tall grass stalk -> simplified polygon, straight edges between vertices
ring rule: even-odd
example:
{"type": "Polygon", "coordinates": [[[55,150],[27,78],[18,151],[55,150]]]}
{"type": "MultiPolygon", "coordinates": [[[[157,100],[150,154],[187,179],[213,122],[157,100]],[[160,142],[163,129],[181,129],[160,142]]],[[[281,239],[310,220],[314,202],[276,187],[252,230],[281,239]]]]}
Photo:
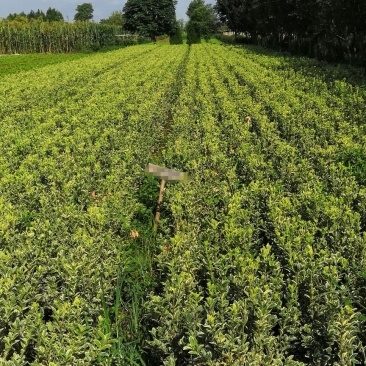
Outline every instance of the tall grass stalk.
{"type": "Polygon", "coordinates": [[[23,53],[43,53],[47,52],[54,53],[67,53],[85,49],[97,49],[102,47],[116,44],[116,36],[119,32],[119,28],[111,25],[93,23],[89,22],[77,22],[73,23],[61,22],[45,22],[38,20],[31,21],[23,23],[19,22],[10,22],[4,21],[0,22],[0,53],[6,54],[23,53]]]}
{"type": "Polygon", "coordinates": [[[114,299],[114,303],[111,307],[106,303],[104,291],[102,302],[104,314],[104,321],[103,325],[105,334],[110,334],[113,338],[112,345],[105,359],[102,355],[103,360],[112,365],[116,363],[120,365],[145,365],[143,343],[147,336],[148,330],[143,322],[144,318],[143,305],[147,295],[151,290],[154,284],[154,280],[151,275],[152,271],[153,262],[151,250],[155,245],[155,239],[153,233],[149,237],[139,238],[136,240],[131,240],[128,248],[124,248],[122,253],[123,257],[123,268],[118,268],[114,299]]]}

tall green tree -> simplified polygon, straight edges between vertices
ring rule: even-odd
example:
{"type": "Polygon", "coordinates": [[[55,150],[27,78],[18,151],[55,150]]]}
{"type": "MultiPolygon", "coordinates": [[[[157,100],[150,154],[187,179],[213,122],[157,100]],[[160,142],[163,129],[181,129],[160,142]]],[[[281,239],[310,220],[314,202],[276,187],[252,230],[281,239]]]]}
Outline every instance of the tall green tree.
{"type": "Polygon", "coordinates": [[[187,34],[187,42],[190,44],[195,43],[199,43],[202,36],[203,37],[207,38],[214,32],[217,24],[217,19],[214,8],[209,4],[205,4],[204,0],[192,0],[188,7],[186,14],[190,18],[186,26],[187,34]]]}
{"type": "Polygon", "coordinates": [[[6,19],[10,21],[16,20],[20,21],[18,20],[25,20],[23,19],[28,17],[27,16],[24,11],[18,14],[18,13],[9,14],[6,19]]]}
{"type": "Polygon", "coordinates": [[[37,19],[41,19],[42,21],[45,17],[45,15],[43,11],[39,9],[35,12],[35,18],[37,19]]]}
{"type": "Polygon", "coordinates": [[[243,20],[245,15],[245,2],[242,0],[217,0],[215,7],[219,15],[220,20],[228,26],[230,30],[237,33],[243,30],[244,24],[243,20]]]}
{"type": "Polygon", "coordinates": [[[175,24],[173,31],[170,35],[170,43],[171,45],[176,44],[183,44],[183,30],[179,21],[176,21],[175,24]]]}
{"type": "Polygon", "coordinates": [[[187,25],[186,23],[187,42],[188,45],[195,44],[197,44],[201,42],[201,37],[199,32],[194,23],[190,21],[188,21],[187,25]]]}
{"type": "Polygon", "coordinates": [[[88,21],[92,19],[94,10],[92,4],[90,3],[84,3],[82,4],[77,6],[76,11],[74,18],[75,21],[88,21]]]}
{"type": "Polygon", "coordinates": [[[165,34],[171,34],[174,30],[176,19],[175,8],[177,1],[175,0],[127,0],[127,1],[123,9],[123,13],[125,21],[124,28],[128,31],[149,37],[154,41],[156,41],[157,36],[165,34]]]}
{"type": "Polygon", "coordinates": [[[50,21],[63,21],[64,19],[62,13],[54,8],[49,7],[47,11],[45,16],[45,20],[50,21]]]}
{"type": "Polygon", "coordinates": [[[27,17],[29,20],[34,19],[36,19],[36,15],[34,11],[32,10],[28,13],[27,17]]]}
{"type": "Polygon", "coordinates": [[[106,24],[113,25],[118,27],[123,28],[124,23],[124,19],[122,11],[113,11],[109,18],[105,19],[101,19],[100,23],[102,24],[106,24]]]}

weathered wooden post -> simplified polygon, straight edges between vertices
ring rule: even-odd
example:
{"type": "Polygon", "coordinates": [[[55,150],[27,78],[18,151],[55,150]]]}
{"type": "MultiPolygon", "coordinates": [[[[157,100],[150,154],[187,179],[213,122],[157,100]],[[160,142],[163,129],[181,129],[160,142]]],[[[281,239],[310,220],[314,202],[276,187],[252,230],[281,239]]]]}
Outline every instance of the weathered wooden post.
{"type": "Polygon", "coordinates": [[[174,170],[162,167],[149,163],[145,170],[148,173],[156,177],[161,178],[161,182],[159,196],[155,215],[154,224],[154,231],[157,231],[158,224],[160,217],[160,212],[163,199],[163,194],[165,186],[166,181],[177,182],[186,182],[190,179],[187,173],[181,172],[174,170]]]}

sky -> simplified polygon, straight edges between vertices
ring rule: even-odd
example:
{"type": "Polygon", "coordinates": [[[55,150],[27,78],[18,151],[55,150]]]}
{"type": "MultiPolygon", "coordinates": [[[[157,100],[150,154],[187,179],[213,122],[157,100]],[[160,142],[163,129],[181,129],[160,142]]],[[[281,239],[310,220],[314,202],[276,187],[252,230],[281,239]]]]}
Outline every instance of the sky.
{"type": "MultiPolygon", "coordinates": [[[[88,2],[92,3],[94,10],[94,16],[93,20],[98,21],[101,19],[109,17],[113,11],[122,10],[126,0],[10,0],[0,0],[0,18],[5,18],[11,13],[19,13],[23,11],[28,14],[32,10],[36,11],[38,9],[45,11],[50,7],[59,10],[63,15],[65,20],[73,20],[76,11],[75,10],[77,6],[83,3],[88,2]]],[[[191,0],[178,0],[176,9],[177,19],[187,19],[186,11],[191,0]]]]}

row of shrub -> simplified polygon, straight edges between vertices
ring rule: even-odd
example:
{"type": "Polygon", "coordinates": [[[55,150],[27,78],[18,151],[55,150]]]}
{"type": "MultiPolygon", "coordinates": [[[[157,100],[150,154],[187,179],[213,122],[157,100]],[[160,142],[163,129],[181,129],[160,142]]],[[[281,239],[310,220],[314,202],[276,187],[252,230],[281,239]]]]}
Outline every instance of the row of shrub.
{"type": "Polygon", "coordinates": [[[144,47],[131,47],[106,54],[99,53],[82,59],[3,77],[0,88],[0,318],[0,364],[12,366],[39,365],[127,365],[140,364],[140,350],[143,345],[145,322],[142,322],[141,303],[151,281],[152,270],[146,262],[151,261],[154,242],[145,236],[152,207],[146,205],[146,195],[158,192],[157,181],[152,180],[152,189],[146,188],[144,168],[159,150],[160,135],[165,125],[178,70],[188,48],[148,46],[144,47]]]}
{"type": "Polygon", "coordinates": [[[228,44],[248,44],[250,43],[250,39],[244,35],[233,35],[235,34],[229,35],[221,33],[217,33],[216,35],[215,33],[215,38],[216,38],[222,42],[228,44]]]}
{"type": "Polygon", "coordinates": [[[365,327],[366,199],[364,163],[365,152],[364,121],[366,95],[364,91],[342,79],[344,74],[329,66],[323,70],[313,66],[316,61],[301,59],[302,67],[295,71],[288,59],[271,54],[263,56],[260,49],[201,45],[192,45],[181,92],[172,110],[173,122],[164,155],[167,166],[193,173],[190,185],[168,187],[165,204],[170,213],[162,221],[161,230],[165,235],[161,243],[161,253],[157,258],[161,287],[151,295],[146,307],[153,322],[151,349],[158,365],[288,365],[294,366],[317,365],[352,365],[365,363],[365,327]],[[332,81],[323,81],[333,74],[332,81]]]}

